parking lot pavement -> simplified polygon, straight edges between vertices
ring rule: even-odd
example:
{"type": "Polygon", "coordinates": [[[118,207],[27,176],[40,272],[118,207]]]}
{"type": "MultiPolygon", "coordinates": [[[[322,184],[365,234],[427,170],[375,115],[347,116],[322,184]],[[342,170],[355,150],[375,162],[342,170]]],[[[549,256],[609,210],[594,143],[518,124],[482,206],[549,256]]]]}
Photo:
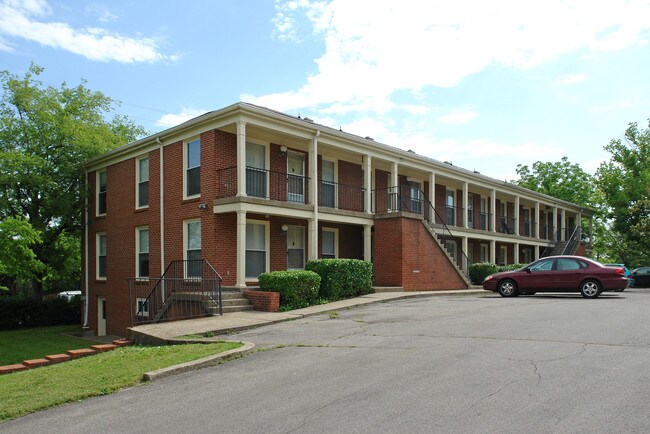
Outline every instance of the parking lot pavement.
{"type": "Polygon", "coordinates": [[[607,293],[595,300],[585,300],[579,294],[502,298],[497,295],[450,296],[399,300],[313,316],[226,335],[230,339],[254,342],[262,351],[224,365],[173,376],[148,385],[42,412],[1,425],[2,432],[195,432],[212,431],[242,433],[267,432],[469,432],[649,432],[650,361],[650,290],[630,290],[620,293],[607,293]]]}

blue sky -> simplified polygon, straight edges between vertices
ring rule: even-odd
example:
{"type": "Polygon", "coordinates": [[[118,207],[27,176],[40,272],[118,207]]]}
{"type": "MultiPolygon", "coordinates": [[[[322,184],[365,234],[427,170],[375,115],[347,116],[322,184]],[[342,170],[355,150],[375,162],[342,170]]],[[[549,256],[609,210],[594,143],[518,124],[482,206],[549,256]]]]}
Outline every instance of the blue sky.
{"type": "Polygon", "coordinates": [[[40,80],[49,85],[76,84],[83,78],[89,87],[122,102],[118,109],[153,133],[195,116],[242,100],[294,115],[308,116],[317,122],[443,161],[500,179],[515,180],[517,163],[532,165],[536,161],[559,161],[564,155],[591,173],[609,156],[602,148],[613,138],[621,138],[628,123],[634,121],[645,127],[650,116],[650,1],[475,0],[471,1],[293,0],[235,0],[170,2],[163,0],[80,1],[46,0],[0,0],[0,68],[22,76],[32,60],[46,69],[40,80]]]}

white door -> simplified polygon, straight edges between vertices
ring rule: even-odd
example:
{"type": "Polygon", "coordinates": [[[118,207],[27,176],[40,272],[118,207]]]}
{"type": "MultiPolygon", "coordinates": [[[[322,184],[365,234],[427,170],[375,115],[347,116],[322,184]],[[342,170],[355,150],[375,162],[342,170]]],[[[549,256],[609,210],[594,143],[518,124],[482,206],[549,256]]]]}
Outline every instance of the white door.
{"type": "Polygon", "coordinates": [[[246,144],[246,185],[247,195],[258,197],[267,197],[267,183],[266,160],[266,150],[265,146],[248,142],[246,144]]]}
{"type": "Polygon", "coordinates": [[[287,269],[304,269],[305,261],[305,253],[304,244],[305,246],[304,237],[304,227],[296,226],[289,226],[287,233],[287,269]]]}
{"type": "Polygon", "coordinates": [[[106,336],[106,301],[105,297],[97,297],[98,303],[98,319],[97,336],[106,336]]]}
{"type": "Polygon", "coordinates": [[[304,171],[305,173],[304,155],[290,153],[287,157],[287,201],[292,202],[305,203],[305,192],[304,171]]]}

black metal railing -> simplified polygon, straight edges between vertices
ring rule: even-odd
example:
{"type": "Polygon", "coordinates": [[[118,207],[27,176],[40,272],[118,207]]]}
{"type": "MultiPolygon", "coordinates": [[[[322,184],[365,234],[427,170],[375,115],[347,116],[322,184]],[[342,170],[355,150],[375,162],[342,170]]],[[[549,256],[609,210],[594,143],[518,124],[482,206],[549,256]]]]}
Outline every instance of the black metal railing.
{"type": "Polygon", "coordinates": [[[344,210],[363,212],[365,211],[365,188],[357,186],[342,184],[329,181],[321,181],[319,192],[319,206],[344,210]]]}
{"type": "Polygon", "coordinates": [[[222,278],[212,265],[202,258],[201,260],[179,260],[171,262],[161,277],[155,278],[131,278],[127,279],[129,286],[131,321],[131,326],[135,325],[165,321],[177,320],[214,315],[222,315],[223,311],[221,290],[222,278]]]}
{"type": "MultiPolygon", "coordinates": [[[[310,178],[305,176],[247,166],[246,169],[246,196],[296,203],[308,203],[308,198],[309,186],[310,178]]],[[[217,170],[217,184],[216,199],[236,196],[238,191],[237,180],[237,167],[233,166],[228,168],[217,170]]]]}

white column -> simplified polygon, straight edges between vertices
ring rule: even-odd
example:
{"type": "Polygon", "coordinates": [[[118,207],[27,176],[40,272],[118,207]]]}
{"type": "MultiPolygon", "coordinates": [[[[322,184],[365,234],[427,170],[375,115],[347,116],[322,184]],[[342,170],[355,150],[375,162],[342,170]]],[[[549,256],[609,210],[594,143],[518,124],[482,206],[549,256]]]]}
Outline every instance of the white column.
{"type": "Polygon", "coordinates": [[[432,171],[429,175],[429,192],[428,197],[430,204],[434,208],[430,209],[429,220],[431,223],[435,223],[435,189],[436,175],[432,171]]]}
{"type": "Polygon", "coordinates": [[[520,235],[520,227],[519,223],[520,213],[520,198],[519,196],[515,196],[514,209],[514,234],[516,235],[520,235]]]}
{"type": "Polygon", "coordinates": [[[539,239],[541,231],[540,232],[541,227],[540,214],[540,203],[536,201],[535,206],[535,216],[534,221],[536,222],[535,225],[535,238],[539,239]]]}
{"type": "Polygon", "coordinates": [[[493,264],[497,264],[496,251],[496,244],[495,240],[490,240],[490,251],[489,262],[492,262],[493,264]]]}
{"type": "MultiPolygon", "coordinates": [[[[236,286],[240,288],[245,288],[246,286],[245,268],[246,258],[246,211],[240,211],[235,212],[237,213],[237,226],[236,230],[237,239],[236,262],[236,286]]],[[[267,245],[267,254],[269,253],[267,245]]]]}
{"type": "Polygon", "coordinates": [[[580,238],[582,233],[581,224],[582,213],[579,211],[576,215],[575,219],[575,223],[577,230],[576,232],[580,240],[580,238]]]}
{"type": "Polygon", "coordinates": [[[519,255],[520,245],[519,243],[515,243],[514,246],[514,264],[518,264],[519,262],[519,255]]]}
{"type": "Polygon", "coordinates": [[[364,170],[365,178],[365,188],[366,192],[365,197],[365,213],[372,213],[372,157],[369,155],[364,155],[364,159],[365,171],[364,170]]]}
{"type": "Polygon", "coordinates": [[[398,163],[393,161],[392,165],[391,178],[389,194],[390,199],[390,203],[389,207],[391,211],[398,211],[400,208],[399,196],[398,196],[400,192],[398,186],[399,182],[398,173],[398,163]]]}
{"type": "Polygon", "coordinates": [[[566,216],[566,210],[562,208],[561,213],[560,226],[561,236],[560,241],[566,241],[566,220],[565,222],[566,216]]]}
{"type": "Polygon", "coordinates": [[[490,194],[490,220],[491,230],[492,232],[496,232],[496,190],[492,190],[490,194]]]}
{"type": "Polygon", "coordinates": [[[557,226],[558,209],[556,205],[553,208],[553,220],[551,229],[552,233],[551,237],[553,241],[558,241],[559,239],[557,232],[558,229],[557,226]]]}
{"type": "MultiPolygon", "coordinates": [[[[398,170],[398,163],[393,161],[392,165],[391,178],[391,183],[390,187],[396,187],[399,185],[398,170]]],[[[397,192],[399,191],[394,191],[397,192]]]]}
{"type": "Polygon", "coordinates": [[[371,230],[373,225],[367,224],[364,227],[364,261],[371,262],[372,258],[372,244],[371,240],[372,234],[371,230]]]}
{"type": "Polygon", "coordinates": [[[469,208],[468,199],[468,182],[464,182],[463,185],[463,191],[462,195],[463,195],[462,199],[463,203],[463,208],[461,212],[463,213],[463,220],[462,218],[463,226],[464,228],[468,228],[468,212],[469,208]]]}
{"type": "Polygon", "coordinates": [[[246,187],[246,123],[242,121],[238,121],[237,124],[237,196],[247,196],[246,192],[247,188],[246,187]]]}
{"type": "Polygon", "coordinates": [[[463,253],[464,253],[461,258],[461,266],[463,271],[468,272],[469,268],[467,252],[468,248],[468,237],[464,236],[462,237],[461,238],[461,248],[463,253]]]}
{"type": "Polygon", "coordinates": [[[539,259],[540,259],[539,248],[539,246],[534,246],[534,259],[535,261],[539,259]]]}
{"type": "Polygon", "coordinates": [[[320,131],[316,131],[310,145],[309,156],[310,167],[309,174],[311,181],[311,187],[309,197],[310,204],[313,204],[313,218],[308,220],[308,259],[313,260],[318,258],[318,223],[319,219],[318,212],[318,138],[320,134],[320,131]]]}

